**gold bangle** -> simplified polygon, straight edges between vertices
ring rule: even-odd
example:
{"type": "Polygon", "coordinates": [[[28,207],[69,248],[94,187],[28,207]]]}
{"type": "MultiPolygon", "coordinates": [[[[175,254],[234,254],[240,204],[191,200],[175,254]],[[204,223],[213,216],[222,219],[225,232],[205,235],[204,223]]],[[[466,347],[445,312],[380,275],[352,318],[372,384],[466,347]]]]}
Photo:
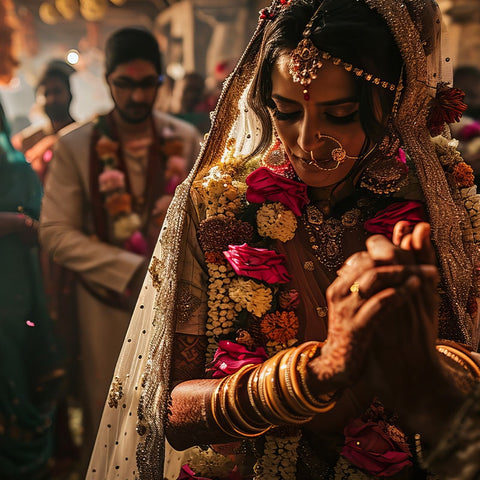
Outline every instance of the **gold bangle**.
{"type": "Polygon", "coordinates": [[[224,384],[228,377],[225,377],[219,382],[214,391],[211,397],[211,410],[212,416],[215,422],[219,429],[229,436],[233,437],[238,438],[237,435],[233,434],[221,423],[219,418],[217,414],[217,409],[219,398],[220,390],[223,384],[224,384]]]}
{"type": "Polygon", "coordinates": [[[265,432],[269,428],[255,429],[252,430],[248,425],[244,428],[244,425],[238,425],[231,417],[227,402],[228,395],[233,375],[228,378],[228,379],[222,387],[219,397],[220,409],[222,413],[223,417],[225,421],[228,425],[238,436],[251,438],[252,437],[257,437],[265,432]]]}
{"type": "Polygon", "coordinates": [[[232,376],[229,377],[227,377],[227,381],[223,384],[219,392],[219,404],[223,419],[231,430],[236,433],[232,434],[231,432],[230,435],[240,438],[247,437],[255,437],[260,435],[264,432],[244,430],[234,422],[230,416],[228,409],[227,402],[227,397],[229,386],[230,381],[232,376]]]}
{"type": "Polygon", "coordinates": [[[276,355],[269,361],[269,365],[265,372],[263,379],[264,384],[263,388],[265,392],[265,399],[268,407],[272,410],[273,414],[279,418],[282,423],[301,424],[309,422],[313,417],[310,411],[308,415],[300,415],[295,412],[291,412],[285,407],[279,394],[277,383],[278,377],[278,365],[285,354],[284,350],[276,355]]]}
{"type": "Polygon", "coordinates": [[[316,398],[310,391],[307,384],[307,366],[309,362],[315,355],[319,347],[323,346],[323,344],[318,344],[313,346],[309,349],[301,352],[299,361],[297,366],[297,370],[299,374],[300,381],[300,385],[302,392],[308,400],[310,402],[314,405],[320,408],[327,408],[327,411],[333,408],[336,402],[334,393],[321,394],[316,398]]]}
{"type": "Polygon", "coordinates": [[[416,458],[419,466],[424,469],[427,469],[423,453],[423,450],[421,442],[421,436],[418,432],[414,436],[415,448],[416,458]]]}
{"type": "Polygon", "coordinates": [[[259,402],[257,405],[262,413],[264,417],[268,419],[271,424],[278,426],[283,423],[280,417],[278,417],[272,409],[267,402],[266,395],[265,383],[264,379],[267,371],[270,367],[271,358],[262,364],[262,366],[259,371],[256,379],[257,385],[257,391],[259,402]]]}
{"type": "Polygon", "coordinates": [[[325,413],[332,409],[336,402],[332,401],[329,403],[312,404],[306,397],[302,391],[299,379],[297,375],[298,371],[298,357],[306,350],[308,350],[317,345],[321,342],[307,342],[296,348],[296,350],[290,358],[289,365],[291,383],[295,397],[305,408],[309,408],[313,413],[325,413]]]}
{"type": "Polygon", "coordinates": [[[280,387],[282,391],[286,402],[292,410],[301,415],[310,415],[312,412],[298,401],[295,395],[292,384],[290,376],[290,359],[296,347],[292,347],[288,353],[281,359],[278,371],[280,387]]]}
{"type": "Polygon", "coordinates": [[[439,352],[450,358],[457,363],[473,377],[476,381],[480,381],[480,368],[476,362],[471,358],[469,354],[466,350],[462,349],[460,345],[443,344],[439,344],[435,347],[439,352]]]}
{"type": "Polygon", "coordinates": [[[260,421],[271,424],[270,420],[266,418],[258,407],[256,401],[259,397],[258,392],[258,374],[262,365],[257,365],[254,370],[250,375],[247,384],[247,392],[250,404],[250,405],[260,421]]]}
{"type": "Polygon", "coordinates": [[[255,367],[255,365],[246,365],[236,372],[226,384],[224,388],[227,388],[227,409],[231,414],[236,424],[240,425],[241,429],[250,433],[263,434],[272,426],[265,422],[260,424],[251,419],[248,414],[243,411],[241,404],[238,398],[238,385],[243,376],[250,373],[255,367]]]}

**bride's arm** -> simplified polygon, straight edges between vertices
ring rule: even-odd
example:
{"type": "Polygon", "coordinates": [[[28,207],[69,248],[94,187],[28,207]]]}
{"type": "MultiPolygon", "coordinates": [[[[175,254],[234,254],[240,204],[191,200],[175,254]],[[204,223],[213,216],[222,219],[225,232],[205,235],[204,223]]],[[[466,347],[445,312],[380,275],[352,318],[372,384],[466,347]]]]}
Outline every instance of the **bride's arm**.
{"type": "Polygon", "coordinates": [[[172,381],[171,404],[167,427],[167,437],[171,445],[178,450],[183,450],[191,446],[214,443],[226,443],[233,440],[215,426],[214,422],[210,421],[207,416],[209,411],[208,403],[216,387],[220,380],[210,379],[205,379],[205,361],[207,341],[205,336],[190,335],[176,333],[174,344],[174,356],[172,362],[172,381]]]}

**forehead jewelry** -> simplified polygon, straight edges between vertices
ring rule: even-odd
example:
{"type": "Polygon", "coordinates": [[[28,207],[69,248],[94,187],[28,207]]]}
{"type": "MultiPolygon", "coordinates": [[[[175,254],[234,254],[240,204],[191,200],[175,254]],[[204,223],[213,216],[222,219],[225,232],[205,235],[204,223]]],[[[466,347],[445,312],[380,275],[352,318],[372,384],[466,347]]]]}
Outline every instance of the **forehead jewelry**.
{"type": "Polygon", "coordinates": [[[327,52],[320,50],[315,46],[310,37],[312,33],[312,27],[320,13],[320,10],[325,1],[323,0],[305,27],[302,35],[302,39],[297,46],[290,54],[290,59],[288,67],[290,75],[295,83],[299,83],[303,88],[304,99],[308,101],[310,97],[308,88],[312,81],[317,78],[318,71],[323,65],[323,60],[331,61],[334,65],[343,67],[346,71],[351,72],[356,76],[381,87],[391,91],[395,91],[397,87],[394,83],[391,83],[380,78],[334,56],[327,52]]]}
{"type": "Polygon", "coordinates": [[[324,2],[323,0],[305,27],[302,35],[302,39],[294,50],[290,53],[289,72],[295,83],[300,83],[303,87],[303,94],[306,101],[310,99],[308,88],[312,80],[316,79],[318,70],[323,64],[321,60],[321,53],[313,43],[310,38],[312,31],[312,27],[324,2]]]}

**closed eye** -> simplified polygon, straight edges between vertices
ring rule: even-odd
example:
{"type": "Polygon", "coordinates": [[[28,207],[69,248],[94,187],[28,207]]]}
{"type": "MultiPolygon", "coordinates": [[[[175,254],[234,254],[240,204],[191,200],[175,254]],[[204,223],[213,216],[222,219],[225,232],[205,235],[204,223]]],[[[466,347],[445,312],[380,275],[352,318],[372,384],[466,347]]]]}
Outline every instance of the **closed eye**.
{"type": "Polygon", "coordinates": [[[347,115],[342,116],[338,116],[327,113],[324,114],[330,123],[338,125],[343,125],[351,123],[357,121],[359,110],[357,110],[347,115]]]}
{"type": "Polygon", "coordinates": [[[302,112],[300,111],[288,112],[281,112],[277,107],[273,107],[272,110],[272,114],[277,120],[282,121],[293,121],[297,120],[300,116],[302,112]]]}

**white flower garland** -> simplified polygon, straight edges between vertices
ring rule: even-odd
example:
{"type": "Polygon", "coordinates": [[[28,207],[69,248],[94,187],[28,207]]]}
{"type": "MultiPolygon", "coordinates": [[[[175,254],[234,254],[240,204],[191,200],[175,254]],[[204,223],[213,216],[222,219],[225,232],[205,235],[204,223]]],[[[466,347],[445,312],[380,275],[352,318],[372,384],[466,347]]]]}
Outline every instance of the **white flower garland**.
{"type": "Polygon", "coordinates": [[[279,202],[272,203],[266,203],[261,206],[257,212],[256,220],[257,222],[258,232],[260,235],[285,242],[293,239],[297,228],[297,221],[294,213],[279,202]]]}
{"type": "Polygon", "coordinates": [[[209,282],[207,294],[208,296],[208,308],[209,314],[206,326],[206,333],[208,340],[207,355],[208,359],[212,359],[217,348],[218,344],[215,338],[221,335],[226,335],[232,332],[235,318],[237,313],[242,309],[233,302],[229,296],[228,286],[235,274],[230,265],[219,265],[212,263],[207,263],[209,278],[209,282]]]}
{"type": "Polygon", "coordinates": [[[269,434],[265,435],[264,455],[256,462],[254,469],[254,480],[295,480],[296,476],[296,466],[298,458],[298,445],[301,437],[301,433],[299,430],[296,435],[284,436],[277,436],[269,434]]]}

